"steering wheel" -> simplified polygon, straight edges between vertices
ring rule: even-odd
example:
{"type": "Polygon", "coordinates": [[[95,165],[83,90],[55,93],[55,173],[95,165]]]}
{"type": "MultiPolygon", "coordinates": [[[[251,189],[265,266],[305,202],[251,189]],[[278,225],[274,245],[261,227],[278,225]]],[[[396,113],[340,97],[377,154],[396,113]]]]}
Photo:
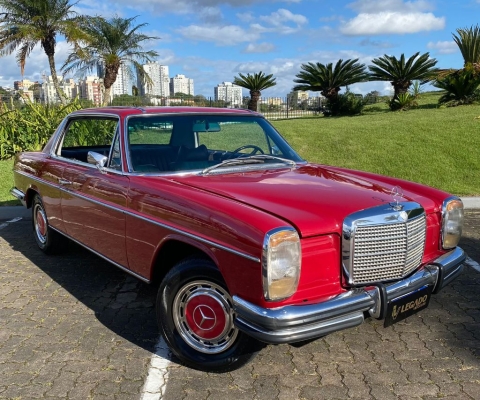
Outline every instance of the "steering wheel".
{"type": "Polygon", "coordinates": [[[253,150],[249,153],[245,153],[245,154],[252,155],[259,153],[264,154],[264,151],[258,146],[250,144],[248,144],[243,146],[242,146],[233,151],[233,153],[238,153],[245,149],[251,149],[253,150]]]}

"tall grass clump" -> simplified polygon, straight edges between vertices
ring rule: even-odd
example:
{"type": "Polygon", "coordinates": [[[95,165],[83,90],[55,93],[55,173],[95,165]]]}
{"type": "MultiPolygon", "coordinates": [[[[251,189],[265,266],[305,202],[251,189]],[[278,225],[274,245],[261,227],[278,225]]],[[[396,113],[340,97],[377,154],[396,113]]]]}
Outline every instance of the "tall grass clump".
{"type": "Polygon", "coordinates": [[[24,106],[20,108],[10,109],[3,103],[0,107],[0,160],[11,159],[17,152],[26,151],[34,151],[42,149],[56,129],[60,123],[69,113],[82,108],[81,102],[77,99],[64,106],[62,105],[40,104],[27,101],[24,106]]]}

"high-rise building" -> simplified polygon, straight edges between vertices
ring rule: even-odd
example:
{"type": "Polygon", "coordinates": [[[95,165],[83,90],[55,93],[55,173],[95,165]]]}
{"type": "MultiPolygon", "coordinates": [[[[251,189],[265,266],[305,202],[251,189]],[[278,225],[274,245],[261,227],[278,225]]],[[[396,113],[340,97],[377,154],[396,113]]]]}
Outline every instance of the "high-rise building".
{"type": "Polygon", "coordinates": [[[114,96],[118,96],[124,94],[129,94],[130,91],[128,87],[132,86],[128,83],[130,82],[127,72],[127,67],[121,65],[118,71],[117,77],[114,83],[111,88],[110,100],[113,100],[114,96]]]}
{"type": "MultiPolygon", "coordinates": [[[[41,100],[45,103],[59,103],[60,101],[51,76],[44,76],[44,80],[42,83],[40,96],[41,100]]],[[[58,76],[58,80],[60,89],[65,95],[67,99],[71,99],[77,96],[77,87],[73,79],[69,79],[63,80],[63,76],[58,76]]]]}
{"type": "Polygon", "coordinates": [[[239,107],[242,103],[242,87],[234,84],[230,82],[224,82],[218,85],[214,88],[215,100],[218,101],[224,101],[233,107],[239,107]]]}
{"type": "Polygon", "coordinates": [[[297,90],[298,91],[293,91],[288,94],[287,97],[288,103],[291,105],[295,105],[299,104],[304,101],[307,101],[309,97],[309,93],[305,91],[297,90]]]}
{"type": "Polygon", "coordinates": [[[177,74],[176,76],[170,79],[170,92],[173,97],[177,93],[181,93],[194,96],[194,84],[193,79],[187,78],[181,74],[177,74]]]}
{"type": "Polygon", "coordinates": [[[151,62],[143,65],[144,70],[151,79],[151,83],[141,81],[139,76],[138,86],[140,90],[140,94],[146,96],[170,97],[170,86],[169,71],[168,66],[161,65],[157,62],[151,62]]]}
{"type": "Polygon", "coordinates": [[[103,100],[103,79],[99,78],[96,76],[87,76],[85,79],[79,80],[78,87],[78,94],[81,99],[85,99],[91,101],[97,106],[101,105],[103,100]]]}
{"type": "Polygon", "coordinates": [[[28,91],[33,85],[38,84],[38,82],[34,82],[27,79],[24,79],[20,81],[14,81],[14,88],[15,90],[19,90],[28,91]]]}

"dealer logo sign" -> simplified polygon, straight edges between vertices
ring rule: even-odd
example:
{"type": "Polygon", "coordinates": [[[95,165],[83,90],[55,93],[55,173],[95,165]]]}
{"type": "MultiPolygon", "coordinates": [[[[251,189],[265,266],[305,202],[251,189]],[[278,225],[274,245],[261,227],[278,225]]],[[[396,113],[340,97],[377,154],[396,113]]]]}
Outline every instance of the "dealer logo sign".
{"type": "Polygon", "coordinates": [[[384,326],[389,326],[406,318],[427,307],[429,303],[430,295],[431,297],[432,286],[425,286],[414,292],[388,303],[387,314],[385,319],[384,326]]]}

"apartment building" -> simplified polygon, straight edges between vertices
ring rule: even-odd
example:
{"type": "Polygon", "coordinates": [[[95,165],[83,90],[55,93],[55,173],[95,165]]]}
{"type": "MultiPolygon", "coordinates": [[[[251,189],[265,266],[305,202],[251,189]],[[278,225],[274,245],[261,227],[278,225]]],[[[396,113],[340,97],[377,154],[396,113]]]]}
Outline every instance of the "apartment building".
{"type": "Polygon", "coordinates": [[[143,65],[144,70],[150,78],[152,82],[149,84],[140,80],[140,77],[137,82],[141,96],[170,97],[170,87],[169,70],[168,66],[161,65],[157,62],[151,62],[143,65]]]}
{"type": "Polygon", "coordinates": [[[181,93],[189,95],[194,96],[194,83],[193,79],[188,78],[184,75],[178,73],[176,76],[170,79],[170,92],[172,97],[177,93],[181,93]]]}
{"type": "Polygon", "coordinates": [[[224,82],[216,86],[214,89],[215,101],[224,101],[233,107],[239,107],[242,103],[242,87],[235,85],[230,82],[224,82]]]}

